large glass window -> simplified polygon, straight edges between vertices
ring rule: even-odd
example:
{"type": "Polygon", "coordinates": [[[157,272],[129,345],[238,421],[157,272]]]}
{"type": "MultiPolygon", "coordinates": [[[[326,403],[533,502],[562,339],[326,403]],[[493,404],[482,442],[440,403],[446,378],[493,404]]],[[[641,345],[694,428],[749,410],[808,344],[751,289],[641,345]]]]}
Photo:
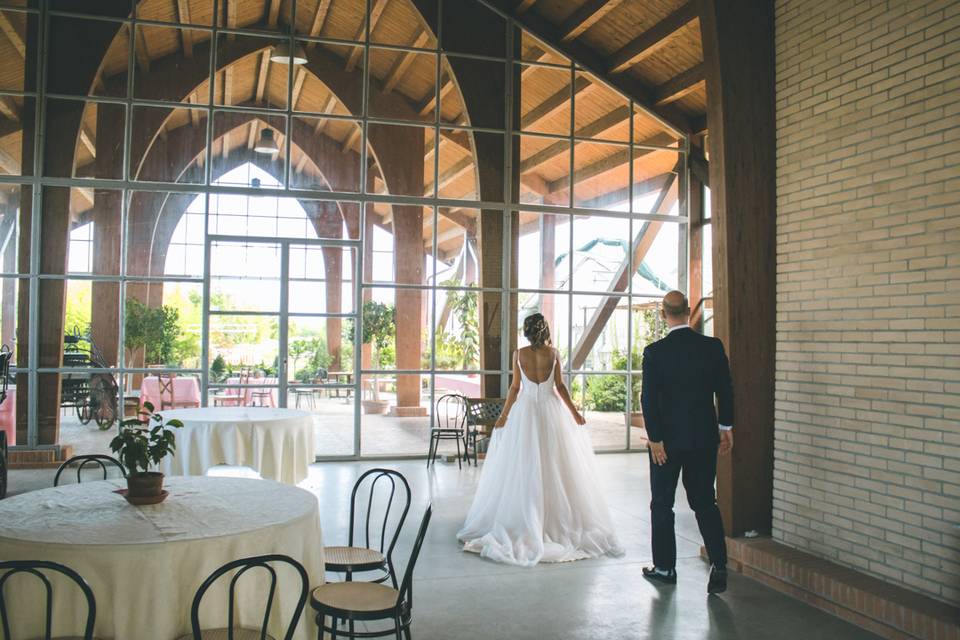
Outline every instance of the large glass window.
{"type": "MultiPolygon", "coordinates": [[[[22,444],[91,443],[104,449],[116,420],[83,413],[93,374],[115,380],[114,417],[134,411],[173,376],[178,405],[230,406],[260,404],[300,408],[315,415],[318,456],[425,455],[437,398],[450,392],[472,397],[501,397],[509,386],[511,351],[525,344],[519,330],[525,315],[539,311],[548,318],[567,382],[588,416],[597,449],[621,450],[642,442],[638,405],[640,353],[645,343],[658,337],[657,300],[670,288],[686,289],[686,141],[640,104],[475,0],[437,0],[447,5],[424,20],[413,1],[318,3],[233,2],[140,0],[135,17],[95,7],[86,14],[55,10],[38,34],[39,8],[0,0],[6,35],[0,33],[0,56],[11,62],[0,76],[0,220],[3,341],[17,352],[16,381],[37,386],[35,406],[20,392],[22,444]],[[59,34],[70,30],[91,34],[83,57],[59,34]],[[15,326],[38,327],[35,350],[16,342],[15,326]],[[40,133],[23,124],[44,123],[40,133]]],[[[704,255],[709,255],[709,226],[703,227],[704,255]]]]}

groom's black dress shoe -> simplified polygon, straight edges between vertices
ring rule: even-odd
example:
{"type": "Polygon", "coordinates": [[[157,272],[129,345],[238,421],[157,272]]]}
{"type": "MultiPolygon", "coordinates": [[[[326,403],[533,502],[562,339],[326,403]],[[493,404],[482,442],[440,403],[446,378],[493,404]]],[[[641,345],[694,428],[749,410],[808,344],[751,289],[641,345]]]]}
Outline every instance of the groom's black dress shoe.
{"type": "Polygon", "coordinates": [[[724,592],[727,588],[727,572],[726,568],[719,568],[712,565],[707,588],[709,594],[715,594],[724,592]]]}
{"type": "Polygon", "coordinates": [[[648,568],[646,567],[642,569],[642,573],[645,578],[653,582],[675,585],[677,581],[677,575],[675,569],[665,570],[654,567],[648,568]]]}

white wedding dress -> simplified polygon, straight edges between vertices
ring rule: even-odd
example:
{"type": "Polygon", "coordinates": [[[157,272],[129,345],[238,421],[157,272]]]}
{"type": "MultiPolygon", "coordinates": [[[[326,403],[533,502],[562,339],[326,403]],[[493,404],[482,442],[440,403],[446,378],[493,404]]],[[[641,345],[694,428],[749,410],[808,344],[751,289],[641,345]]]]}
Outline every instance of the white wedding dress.
{"type": "Polygon", "coordinates": [[[494,429],[476,494],[463,527],[457,536],[467,550],[498,562],[531,567],[539,562],[562,562],[624,553],[614,530],[608,507],[598,479],[595,457],[586,429],[576,423],[554,387],[554,366],[547,380],[538,384],[529,379],[518,364],[521,375],[521,389],[503,428],[494,429]]]}

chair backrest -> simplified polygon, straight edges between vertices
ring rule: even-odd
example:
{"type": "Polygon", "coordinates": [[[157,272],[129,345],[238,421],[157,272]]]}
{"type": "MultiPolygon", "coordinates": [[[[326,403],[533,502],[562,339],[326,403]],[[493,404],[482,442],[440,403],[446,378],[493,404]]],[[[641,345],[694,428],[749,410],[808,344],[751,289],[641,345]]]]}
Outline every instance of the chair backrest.
{"type": "Polygon", "coordinates": [[[303,566],[296,560],[286,555],[272,554],[239,559],[229,562],[214,571],[201,585],[195,595],[191,609],[191,627],[194,640],[202,640],[202,632],[199,619],[199,608],[204,594],[217,580],[229,572],[236,571],[230,580],[227,623],[228,633],[228,640],[233,640],[235,623],[235,593],[236,585],[241,576],[250,569],[261,568],[267,572],[270,578],[270,586],[268,591],[260,633],[261,640],[267,637],[267,630],[277,584],[277,574],[272,564],[287,564],[297,571],[301,580],[300,595],[284,636],[284,640],[292,639],[305,605],[309,590],[309,579],[303,566]]]}
{"type": "Polygon", "coordinates": [[[103,473],[103,480],[107,479],[108,475],[108,465],[113,465],[120,469],[122,476],[126,478],[126,472],[121,462],[115,458],[108,455],[98,454],[86,454],[72,457],[61,464],[56,473],[54,481],[54,486],[58,486],[61,474],[70,466],[77,464],[77,482],[81,483],[81,473],[85,466],[89,465],[94,466],[99,466],[103,473]]]}
{"type": "Polygon", "coordinates": [[[405,603],[407,608],[412,608],[413,594],[413,576],[415,567],[432,515],[432,504],[428,504],[421,521],[417,536],[414,543],[408,563],[405,569],[404,574],[399,591],[398,602],[398,607],[405,603]]]}
{"type": "Polygon", "coordinates": [[[12,355],[10,347],[5,344],[0,347],[0,405],[6,399],[9,380],[9,372],[12,355]]]}
{"type": "Polygon", "coordinates": [[[174,384],[175,374],[167,373],[162,373],[158,374],[159,390],[159,394],[162,406],[167,401],[171,406],[175,403],[174,384]],[[165,400],[169,396],[169,401],[165,400]]]}
{"type": "Polygon", "coordinates": [[[13,576],[20,573],[34,576],[42,582],[46,595],[45,624],[44,640],[50,640],[52,636],[53,590],[49,579],[42,570],[57,572],[71,580],[80,588],[87,602],[87,617],[83,636],[83,640],[92,640],[96,614],[96,605],[93,593],[86,581],[77,573],[68,567],[57,563],[40,560],[25,560],[0,562],[0,625],[5,639],[11,638],[9,615],[6,608],[4,593],[6,582],[13,576]]]}
{"type": "Polygon", "coordinates": [[[435,421],[437,428],[454,430],[459,428],[461,431],[466,423],[467,409],[466,398],[460,394],[445,394],[438,399],[436,404],[435,421]]]}
{"type": "Polygon", "coordinates": [[[411,498],[411,491],[408,483],[403,475],[394,470],[382,468],[374,468],[362,474],[355,484],[351,496],[349,539],[348,546],[354,546],[355,529],[357,510],[357,501],[365,484],[369,487],[366,497],[366,510],[362,538],[365,547],[378,550],[385,555],[394,587],[397,587],[392,559],[392,555],[410,506],[411,498]],[[371,525],[371,518],[378,487],[386,499],[382,514],[382,522],[371,525]],[[388,525],[396,496],[398,482],[402,490],[396,508],[403,507],[393,533],[388,536],[388,525]],[[379,533],[376,529],[379,523],[379,533]]]}
{"type": "Polygon", "coordinates": [[[494,425],[504,406],[505,400],[500,398],[466,398],[467,410],[467,425],[474,426],[485,426],[489,427],[494,425]]]}

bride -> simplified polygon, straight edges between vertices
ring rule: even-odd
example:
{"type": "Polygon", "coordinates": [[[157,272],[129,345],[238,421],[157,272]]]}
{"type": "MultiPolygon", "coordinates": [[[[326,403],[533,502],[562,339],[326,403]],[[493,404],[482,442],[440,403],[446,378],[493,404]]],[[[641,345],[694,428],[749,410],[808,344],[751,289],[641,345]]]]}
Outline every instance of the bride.
{"type": "Polygon", "coordinates": [[[517,350],[513,360],[513,379],[504,408],[495,425],[476,495],[458,539],[464,543],[464,549],[495,561],[530,567],[540,562],[563,562],[608,555],[622,555],[623,551],[614,532],[611,518],[597,475],[595,458],[588,434],[581,426],[586,422],[574,405],[563,381],[557,351],[550,346],[549,328],[543,316],[537,312],[525,320],[523,330],[531,346],[517,350]]]}

